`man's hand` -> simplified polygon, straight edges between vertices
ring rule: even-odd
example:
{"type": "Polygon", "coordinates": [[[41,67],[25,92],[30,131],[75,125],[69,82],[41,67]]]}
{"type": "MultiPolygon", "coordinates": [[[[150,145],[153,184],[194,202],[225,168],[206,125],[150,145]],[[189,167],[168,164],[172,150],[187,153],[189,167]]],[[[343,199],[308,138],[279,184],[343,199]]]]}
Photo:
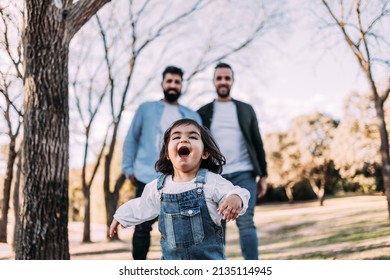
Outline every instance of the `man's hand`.
{"type": "Polygon", "coordinates": [[[134,175],[130,175],[128,178],[133,186],[136,186],[136,179],[134,175]]]}
{"type": "Polygon", "coordinates": [[[262,178],[261,176],[257,183],[257,197],[260,198],[264,197],[267,191],[267,187],[266,176],[263,176],[262,178]]]}

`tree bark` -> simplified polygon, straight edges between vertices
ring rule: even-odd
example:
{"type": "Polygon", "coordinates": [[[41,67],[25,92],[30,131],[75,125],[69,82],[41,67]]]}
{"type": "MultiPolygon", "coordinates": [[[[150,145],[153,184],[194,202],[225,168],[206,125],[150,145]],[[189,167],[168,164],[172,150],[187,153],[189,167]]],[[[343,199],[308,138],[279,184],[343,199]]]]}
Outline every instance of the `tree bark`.
{"type": "MultiPolygon", "coordinates": [[[[118,235],[116,235],[112,238],[109,237],[109,230],[111,223],[113,219],[113,216],[118,206],[119,194],[119,192],[125,182],[126,178],[123,174],[121,174],[116,181],[114,188],[114,189],[111,193],[109,189],[107,189],[108,184],[106,185],[105,183],[105,192],[104,190],[105,198],[106,209],[107,223],[107,228],[106,235],[107,239],[115,240],[118,239],[118,235]]],[[[109,169],[104,169],[107,170],[109,169]]]]}
{"type": "Polygon", "coordinates": [[[24,182],[24,200],[21,212],[21,219],[17,238],[16,259],[69,259],[68,224],[68,186],[69,164],[69,126],[68,89],[68,56],[70,40],[77,32],[108,0],[70,1],[61,1],[60,5],[54,5],[53,1],[31,0],[26,0],[25,4],[27,17],[25,33],[23,38],[25,65],[25,82],[24,86],[25,102],[23,151],[22,155],[24,182]]]}
{"type": "Polygon", "coordinates": [[[58,10],[52,5],[51,1],[27,1],[27,25],[24,39],[25,55],[25,82],[24,91],[25,95],[24,136],[22,156],[23,160],[24,182],[24,200],[16,250],[16,259],[69,259],[68,228],[68,173],[69,147],[68,84],[68,58],[69,42],[66,38],[66,29],[64,21],[55,19],[61,16],[58,10]]]}

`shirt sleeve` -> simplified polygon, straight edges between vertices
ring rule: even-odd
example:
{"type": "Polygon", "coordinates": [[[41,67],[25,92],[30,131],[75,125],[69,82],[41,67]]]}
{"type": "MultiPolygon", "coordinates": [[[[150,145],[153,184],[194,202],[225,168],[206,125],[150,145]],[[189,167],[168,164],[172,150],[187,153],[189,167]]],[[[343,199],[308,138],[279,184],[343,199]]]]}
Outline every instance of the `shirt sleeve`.
{"type": "Polygon", "coordinates": [[[241,198],[243,205],[243,206],[239,214],[239,216],[243,215],[246,211],[248,207],[248,203],[250,196],[250,195],[249,191],[239,186],[235,186],[229,181],[225,179],[221,176],[218,176],[220,177],[216,180],[216,184],[214,190],[213,198],[218,204],[219,206],[225,199],[225,198],[231,195],[237,195],[241,198]]]}
{"type": "Polygon", "coordinates": [[[124,228],[136,225],[151,220],[155,218],[159,215],[160,211],[160,195],[158,191],[156,185],[158,180],[154,180],[154,181],[146,185],[141,197],[132,199],[125,203],[116,210],[114,217],[124,228]]]}
{"type": "Polygon", "coordinates": [[[137,110],[135,114],[132,122],[124,141],[123,147],[122,162],[122,173],[127,177],[134,174],[134,163],[139,143],[140,134],[141,134],[143,114],[143,103],[137,110]]]}

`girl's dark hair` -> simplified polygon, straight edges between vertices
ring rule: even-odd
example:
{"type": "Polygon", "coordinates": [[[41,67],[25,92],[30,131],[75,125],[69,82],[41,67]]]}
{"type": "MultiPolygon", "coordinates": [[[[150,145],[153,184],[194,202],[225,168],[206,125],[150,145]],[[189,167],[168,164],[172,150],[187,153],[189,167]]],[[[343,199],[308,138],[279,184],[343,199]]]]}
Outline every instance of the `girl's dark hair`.
{"type": "Polygon", "coordinates": [[[204,152],[207,152],[210,156],[206,159],[202,159],[201,163],[200,168],[204,168],[214,173],[218,174],[222,173],[222,167],[226,162],[225,158],[220,151],[217,145],[210,132],[207,128],[200,125],[195,121],[191,119],[182,119],[173,123],[170,128],[168,128],[164,134],[163,143],[160,153],[159,160],[156,161],[155,167],[156,171],[162,173],[166,175],[173,175],[174,172],[172,162],[167,158],[168,152],[168,147],[170,135],[172,130],[178,126],[187,125],[194,125],[200,131],[201,139],[204,145],[204,152]]]}

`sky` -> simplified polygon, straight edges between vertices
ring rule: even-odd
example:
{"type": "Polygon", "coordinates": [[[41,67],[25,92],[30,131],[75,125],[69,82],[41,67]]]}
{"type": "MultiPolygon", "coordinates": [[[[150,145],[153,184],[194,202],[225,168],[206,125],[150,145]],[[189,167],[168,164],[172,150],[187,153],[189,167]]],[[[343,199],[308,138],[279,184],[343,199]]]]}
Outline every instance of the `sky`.
{"type": "MultiPolygon", "coordinates": [[[[351,92],[367,93],[368,88],[367,83],[355,58],[343,40],[334,41],[332,45],[317,42],[320,37],[316,33],[317,29],[310,20],[310,10],[302,8],[310,1],[306,0],[296,0],[286,2],[294,12],[285,32],[268,38],[266,43],[250,49],[250,57],[257,61],[248,68],[235,64],[234,60],[226,60],[233,65],[235,72],[235,82],[231,93],[233,97],[249,103],[253,106],[257,114],[262,134],[286,130],[294,117],[318,111],[329,114],[339,120],[342,116],[343,99],[351,92]]],[[[181,102],[195,110],[215,97],[211,82],[213,71],[212,66],[205,74],[207,79],[210,78],[210,92],[195,101],[192,95],[182,97],[181,102]]],[[[131,122],[133,111],[127,111],[123,119],[119,138],[123,139],[131,122]]],[[[155,94],[150,95],[150,100],[156,100],[162,95],[159,87],[155,94]]],[[[71,165],[78,165],[76,160],[71,158],[71,165]]],[[[333,41],[323,37],[324,41],[333,41]]]]}
{"type": "Polygon", "coordinates": [[[265,132],[284,130],[288,127],[290,120],[296,116],[317,111],[329,114],[337,119],[341,119],[344,98],[354,90],[364,94],[368,88],[367,83],[352,52],[346,48],[346,42],[340,41],[338,46],[331,49],[326,49],[322,46],[315,46],[310,42],[312,34],[298,24],[291,35],[280,43],[285,47],[280,53],[275,53],[269,58],[274,62],[269,66],[271,74],[266,83],[261,84],[259,89],[262,99],[262,106],[265,113],[259,116],[265,120],[260,125],[265,132]]]}
{"type": "MultiPolygon", "coordinates": [[[[356,91],[362,94],[367,92],[368,85],[357,61],[344,40],[335,40],[338,30],[330,37],[322,36],[318,31],[318,27],[313,25],[313,17],[309,9],[303,9],[298,5],[294,9],[293,4],[304,4],[307,0],[298,0],[296,1],[287,1],[293,11],[292,19],[284,32],[265,39],[269,41],[261,45],[264,47],[251,48],[252,56],[256,63],[252,64],[250,69],[232,64],[235,74],[235,83],[231,92],[232,96],[247,102],[252,105],[257,113],[262,133],[267,133],[286,130],[294,117],[319,111],[328,114],[337,119],[341,119],[344,99],[349,93],[356,91]]],[[[216,95],[212,93],[204,98],[208,101],[212,100],[216,95]]],[[[186,103],[191,107],[192,103],[183,98],[186,103]]],[[[198,103],[193,108],[199,108],[198,103]]],[[[209,72],[210,78],[213,72],[209,72]]]]}
{"type": "MultiPolygon", "coordinates": [[[[367,84],[356,60],[344,41],[340,41],[330,47],[323,43],[318,43],[316,35],[317,28],[312,26],[309,17],[305,17],[303,12],[298,9],[285,32],[265,38],[266,42],[256,45],[248,50],[246,56],[253,60],[249,67],[239,64],[236,59],[232,58],[225,60],[232,65],[235,72],[235,82],[231,92],[232,97],[250,103],[256,111],[260,128],[262,134],[283,131],[289,127],[291,121],[294,117],[315,112],[320,112],[328,114],[337,119],[341,119],[344,99],[348,94],[354,91],[365,93],[368,89],[367,84]]],[[[187,94],[181,97],[180,102],[195,110],[216,98],[212,83],[213,67],[210,67],[203,75],[203,79],[209,80],[207,92],[200,98],[196,95],[205,88],[193,89],[187,94]]],[[[137,106],[133,106],[124,112],[118,137],[123,140],[131,123],[132,117],[137,106]]],[[[161,89],[158,82],[154,92],[150,93],[143,101],[161,99],[161,89]]],[[[293,3],[303,3],[308,0],[298,0],[293,3]]],[[[71,159],[71,165],[77,161],[71,159]]],[[[287,1],[291,6],[293,1],[287,1]]]]}

